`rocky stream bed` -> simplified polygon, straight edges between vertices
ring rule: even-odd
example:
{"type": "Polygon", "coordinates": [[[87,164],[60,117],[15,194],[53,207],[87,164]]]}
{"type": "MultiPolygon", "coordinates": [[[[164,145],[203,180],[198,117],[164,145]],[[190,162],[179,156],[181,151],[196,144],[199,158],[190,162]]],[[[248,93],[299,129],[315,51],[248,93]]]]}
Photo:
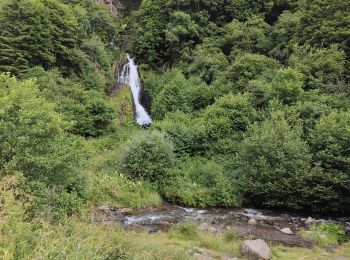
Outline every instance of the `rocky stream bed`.
{"type": "MultiPolygon", "coordinates": [[[[118,224],[128,229],[133,228],[139,228],[144,229],[150,232],[167,231],[170,227],[186,222],[193,222],[197,224],[199,230],[206,231],[213,233],[224,233],[232,229],[241,238],[258,239],[262,239],[269,242],[281,244],[288,246],[297,246],[311,248],[314,244],[311,239],[304,238],[298,235],[298,231],[307,229],[309,225],[314,223],[318,224],[331,219],[319,218],[314,219],[309,217],[264,210],[260,210],[245,208],[214,208],[204,209],[190,208],[166,204],[156,207],[146,207],[137,209],[121,208],[114,208],[106,206],[97,207],[92,217],[92,221],[110,224],[118,224]]],[[[343,218],[336,218],[332,220],[344,226],[350,234],[350,217],[343,218]]]]}

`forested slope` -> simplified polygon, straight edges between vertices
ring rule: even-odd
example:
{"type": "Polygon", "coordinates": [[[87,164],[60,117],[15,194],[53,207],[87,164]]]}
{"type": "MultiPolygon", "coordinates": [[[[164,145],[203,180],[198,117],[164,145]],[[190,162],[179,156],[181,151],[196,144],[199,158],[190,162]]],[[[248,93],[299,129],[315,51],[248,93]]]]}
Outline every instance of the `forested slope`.
{"type": "MultiPolygon", "coordinates": [[[[119,1],[125,8],[122,16],[113,17],[108,6],[94,0],[1,0],[0,8],[0,258],[9,259],[114,259],[125,258],[142,259],[189,258],[188,251],[195,247],[205,247],[219,255],[224,252],[237,256],[239,241],[234,233],[216,236],[198,231],[190,225],[175,227],[167,233],[153,235],[90,223],[90,216],[97,206],[136,208],[159,205],[164,201],[190,207],[238,207],[249,206],[290,211],[296,213],[347,216],[350,210],[350,1],[332,0],[175,0],[119,1]],[[151,108],[152,126],[142,127],[134,122],[132,96],[128,87],[116,83],[127,53],[136,58],[151,108]]],[[[312,250],[273,248],[273,258],[324,255],[329,242],[324,248],[312,250]]],[[[314,230],[332,241],[333,248],[344,241],[344,231],[334,224],[314,230]]],[[[329,259],[338,254],[349,254],[349,244],[329,254],[329,259]]]]}

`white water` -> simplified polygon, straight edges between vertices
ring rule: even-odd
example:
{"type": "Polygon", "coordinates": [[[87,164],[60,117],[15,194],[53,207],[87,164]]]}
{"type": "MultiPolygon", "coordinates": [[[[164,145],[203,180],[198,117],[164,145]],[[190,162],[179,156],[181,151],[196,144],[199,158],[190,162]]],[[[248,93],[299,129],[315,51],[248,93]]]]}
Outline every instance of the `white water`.
{"type": "Polygon", "coordinates": [[[122,71],[119,77],[118,82],[125,84],[128,84],[131,88],[132,93],[135,106],[136,120],[139,125],[148,125],[152,123],[152,120],[150,116],[145,109],[140,103],[140,99],[141,83],[139,76],[138,70],[138,66],[135,64],[134,59],[131,59],[129,55],[127,55],[128,63],[124,66],[122,71]]]}

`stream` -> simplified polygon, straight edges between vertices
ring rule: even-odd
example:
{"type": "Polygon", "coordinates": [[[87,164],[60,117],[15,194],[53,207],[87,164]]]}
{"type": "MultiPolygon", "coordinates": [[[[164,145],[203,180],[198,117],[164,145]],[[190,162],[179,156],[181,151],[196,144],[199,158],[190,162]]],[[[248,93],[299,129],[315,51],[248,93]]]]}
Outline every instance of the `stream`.
{"type": "MultiPolygon", "coordinates": [[[[206,209],[190,208],[167,204],[164,204],[159,207],[149,207],[134,209],[122,208],[122,209],[103,206],[96,209],[92,217],[92,221],[110,224],[117,224],[122,226],[127,229],[144,229],[151,233],[167,230],[173,226],[186,222],[194,222],[200,230],[215,233],[224,233],[232,229],[239,237],[244,238],[265,239],[263,240],[290,246],[300,246],[309,248],[313,246],[313,241],[299,236],[297,232],[301,230],[306,230],[307,226],[305,223],[307,216],[302,216],[265,210],[259,210],[248,208],[210,208],[206,209]],[[283,228],[290,228],[294,234],[292,235],[285,234],[280,231],[283,228]],[[256,220],[256,225],[251,225],[247,223],[252,218],[256,220]]],[[[350,233],[350,217],[328,219],[316,218],[314,223],[319,224],[331,220],[343,225],[346,229],[348,234],[350,233]]]]}

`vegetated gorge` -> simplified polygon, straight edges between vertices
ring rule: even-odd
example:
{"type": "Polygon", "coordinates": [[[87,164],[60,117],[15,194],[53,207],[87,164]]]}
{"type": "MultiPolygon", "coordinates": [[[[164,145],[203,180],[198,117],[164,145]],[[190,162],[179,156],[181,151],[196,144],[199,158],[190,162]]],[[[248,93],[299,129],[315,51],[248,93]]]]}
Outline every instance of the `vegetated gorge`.
{"type": "Polygon", "coordinates": [[[0,259],[283,259],[350,259],[350,0],[36,0],[0,0],[0,259]]]}

